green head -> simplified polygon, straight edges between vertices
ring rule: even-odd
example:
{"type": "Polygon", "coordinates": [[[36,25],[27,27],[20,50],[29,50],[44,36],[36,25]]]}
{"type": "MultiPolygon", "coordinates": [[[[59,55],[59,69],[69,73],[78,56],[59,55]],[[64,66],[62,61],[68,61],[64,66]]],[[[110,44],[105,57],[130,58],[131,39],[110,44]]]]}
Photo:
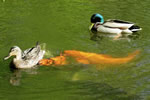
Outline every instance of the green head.
{"type": "Polygon", "coordinates": [[[91,17],[91,23],[92,23],[89,29],[92,30],[95,23],[100,22],[100,24],[103,24],[104,23],[104,19],[102,15],[98,14],[93,14],[91,17]]]}
{"type": "Polygon", "coordinates": [[[93,14],[91,17],[91,23],[101,22],[99,23],[103,24],[104,23],[104,19],[102,15],[100,14],[93,14]]]}

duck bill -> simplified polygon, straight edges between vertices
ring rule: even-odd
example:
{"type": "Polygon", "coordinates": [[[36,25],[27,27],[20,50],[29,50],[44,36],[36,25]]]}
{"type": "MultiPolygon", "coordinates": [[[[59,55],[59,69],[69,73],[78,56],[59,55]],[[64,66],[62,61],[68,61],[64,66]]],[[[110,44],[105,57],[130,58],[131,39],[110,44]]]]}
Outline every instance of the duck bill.
{"type": "Polygon", "coordinates": [[[3,59],[6,60],[10,58],[11,56],[12,55],[9,55],[3,59]]]}
{"type": "Polygon", "coordinates": [[[90,31],[93,27],[94,25],[94,24],[93,22],[89,28],[90,31]]]}

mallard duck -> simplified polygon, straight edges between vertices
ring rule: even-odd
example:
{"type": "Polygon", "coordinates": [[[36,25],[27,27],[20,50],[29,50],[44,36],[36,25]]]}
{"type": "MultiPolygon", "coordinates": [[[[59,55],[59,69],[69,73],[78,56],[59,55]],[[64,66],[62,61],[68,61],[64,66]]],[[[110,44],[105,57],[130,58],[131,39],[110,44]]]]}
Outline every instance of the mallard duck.
{"type": "Polygon", "coordinates": [[[134,25],[134,23],[126,21],[119,20],[115,19],[110,19],[106,21],[104,21],[104,19],[102,15],[98,14],[93,14],[91,17],[91,21],[92,25],[90,26],[90,30],[95,30],[95,31],[104,33],[108,33],[116,35],[114,39],[116,39],[122,36],[122,32],[123,33],[131,34],[140,30],[142,29],[138,26],[136,25],[134,25]]]}
{"type": "Polygon", "coordinates": [[[43,50],[41,50],[41,48],[39,44],[37,43],[35,47],[30,48],[22,52],[22,50],[17,46],[15,46],[11,47],[10,51],[8,56],[3,59],[6,60],[10,58],[11,56],[15,56],[13,59],[13,64],[14,64],[16,68],[30,68],[38,64],[38,63],[43,57],[45,53],[45,51],[43,50]]]}

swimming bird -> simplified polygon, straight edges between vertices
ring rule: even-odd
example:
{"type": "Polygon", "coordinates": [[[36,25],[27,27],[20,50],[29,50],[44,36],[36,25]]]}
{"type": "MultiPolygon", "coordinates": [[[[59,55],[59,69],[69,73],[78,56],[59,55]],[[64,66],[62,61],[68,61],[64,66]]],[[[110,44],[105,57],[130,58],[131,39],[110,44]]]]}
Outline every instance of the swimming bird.
{"type": "Polygon", "coordinates": [[[17,46],[15,46],[11,47],[10,51],[8,56],[3,59],[6,60],[10,58],[11,56],[15,56],[13,59],[13,64],[14,64],[16,68],[29,68],[33,67],[38,64],[38,63],[43,57],[45,53],[45,51],[43,50],[41,50],[41,48],[39,44],[38,45],[38,41],[36,45],[37,46],[28,49],[22,52],[22,50],[17,46]]]}
{"type": "Polygon", "coordinates": [[[111,34],[116,35],[114,39],[117,39],[122,36],[122,33],[126,33],[131,35],[133,33],[138,31],[142,29],[143,28],[141,28],[133,23],[131,22],[120,20],[114,19],[110,19],[106,21],[104,21],[104,19],[102,15],[100,14],[93,14],[91,17],[91,21],[92,25],[90,26],[90,30],[94,30],[98,32],[106,33],[110,33],[111,34]]]}

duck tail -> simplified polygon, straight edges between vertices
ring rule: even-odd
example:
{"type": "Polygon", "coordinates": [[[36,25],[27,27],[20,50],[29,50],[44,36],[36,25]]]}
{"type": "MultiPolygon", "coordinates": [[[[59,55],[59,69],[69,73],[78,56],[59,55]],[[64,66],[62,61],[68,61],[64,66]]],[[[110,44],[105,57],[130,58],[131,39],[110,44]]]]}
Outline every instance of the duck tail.
{"type": "Polygon", "coordinates": [[[39,41],[37,41],[36,44],[37,47],[39,45],[39,41]]]}
{"type": "Polygon", "coordinates": [[[36,44],[35,49],[36,47],[39,52],[40,52],[41,48],[41,47],[39,43],[39,41],[37,41],[36,44]]]}
{"type": "Polygon", "coordinates": [[[142,30],[142,28],[138,27],[140,26],[134,25],[130,27],[129,30],[133,31],[131,32],[136,32],[140,30],[142,30]]]}

